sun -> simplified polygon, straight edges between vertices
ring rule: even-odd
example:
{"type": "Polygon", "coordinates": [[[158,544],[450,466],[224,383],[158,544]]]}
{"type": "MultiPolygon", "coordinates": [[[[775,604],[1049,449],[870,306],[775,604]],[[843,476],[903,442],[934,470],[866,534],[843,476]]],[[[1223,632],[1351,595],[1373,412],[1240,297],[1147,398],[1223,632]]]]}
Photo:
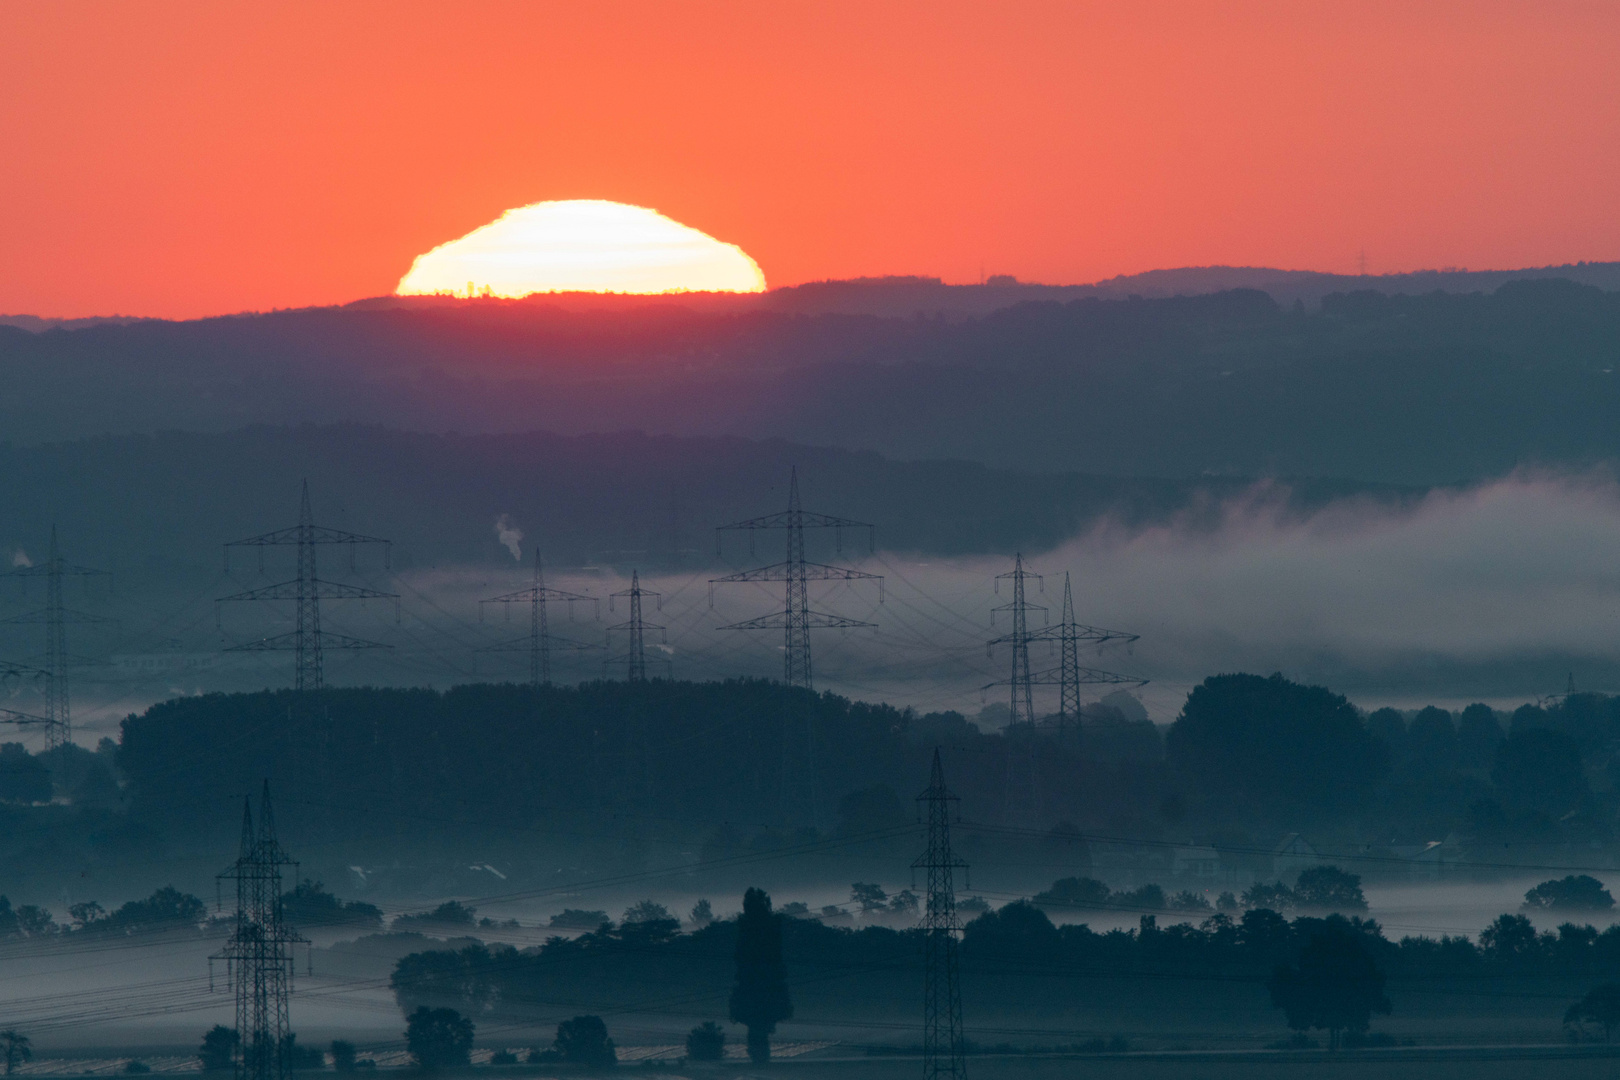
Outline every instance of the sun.
{"type": "Polygon", "coordinates": [[[395,290],[398,295],[451,294],[514,298],[547,291],[649,294],[685,291],[760,293],[767,286],[759,265],[736,245],[725,243],[648,208],[602,200],[545,201],[509,210],[495,221],[418,256],[395,290]]]}

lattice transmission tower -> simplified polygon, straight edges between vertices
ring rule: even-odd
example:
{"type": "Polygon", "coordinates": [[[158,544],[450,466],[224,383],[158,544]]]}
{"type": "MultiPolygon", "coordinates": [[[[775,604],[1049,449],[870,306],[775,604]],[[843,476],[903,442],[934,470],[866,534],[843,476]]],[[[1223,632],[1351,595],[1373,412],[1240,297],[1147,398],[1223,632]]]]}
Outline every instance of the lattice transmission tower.
{"type": "Polygon", "coordinates": [[[807,561],[805,554],[805,529],[833,529],[841,553],[843,528],[866,528],[871,549],[874,532],[872,524],[802,510],[795,466],[790,481],[788,510],[718,527],[717,532],[717,554],[719,535],[731,530],[749,532],[751,556],[754,549],[754,534],[763,530],[781,530],[787,533],[786,559],[779,563],[710,580],[712,604],[714,584],[753,582],[784,582],[785,602],[783,611],[719,628],[723,630],[784,629],[784,680],[788,685],[813,689],[810,635],[811,628],[865,628],[875,624],[811,610],[808,600],[808,581],[876,580],[882,602],[882,577],[857,570],[807,561]]]}
{"type": "Polygon", "coordinates": [[[512,603],[527,603],[530,609],[530,631],[526,637],[487,647],[484,651],[527,651],[529,655],[529,680],[531,688],[551,684],[551,650],[558,649],[574,651],[603,648],[596,645],[550,634],[547,607],[548,602],[567,602],[571,619],[574,602],[590,601],[599,619],[599,601],[596,597],[550,588],[545,585],[540,551],[535,548],[533,584],[528,588],[480,601],[480,620],[486,604],[501,604],[509,619],[512,603]]]}
{"type": "MultiPolygon", "coordinates": [[[[783,629],[784,633],[784,682],[790,686],[814,690],[810,630],[828,628],[866,628],[877,624],[812,610],[808,598],[808,582],[871,580],[878,582],[880,604],[883,598],[883,577],[850,568],[812,562],[805,555],[806,529],[834,529],[837,550],[842,554],[842,533],[845,528],[866,529],[870,551],[874,546],[874,527],[869,523],[802,510],[796,468],[791,473],[788,510],[738,522],[717,528],[717,554],[725,531],[746,531],[749,535],[751,556],[757,532],[777,529],[786,533],[786,558],[783,562],[710,580],[710,605],[716,583],[784,582],[785,602],[782,611],[721,627],[725,630],[783,629]]],[[[784,820],[800,816],[819,826],[820,815],[813,714],[808,703],[797,709],[789,708],[782,713],[780,801],[784,820]]]]}
{"type": "Polygon", "coordinates": [[[72,742],[72,721],[68,670],[70,666],[92,663],[87,658],[74,656],[67,651],[66,624],[109,623],[113,620],[66,608],[63,596],[64,577],[109,577],[109,572],[66,562],[59,552],[57,529],[53,524],[48,557],[44,563],[9,570],[5,576],[25,578],[44,578],[46,582],[46,607],[8,619],[6,623],[44,625],[46,629],[46,643],[44,659],[47,730],[47,750],[54,750],[72,742]]]}
{"type": "Polygon", "coordinates": [[[230,647],[226,652],[291,651],[295,653],[295,689],[317,691],[324,687],[324,651],[328,649],[350,650],[391,647],[386,645],[322,630],[320,604],[322,599],[394,599],[398,619],[398,594],[321,580],[318,575],[316,552],[320,545],[348,545],[352,572],[356,547],[363,544],[384,545],[386,565],[391,546],[388,540],[318,526],[313,522],[307,479],[302,486],[298,525],[225,544],[226,572],[232,548],[257,548],[261,573],[266,547],[293,546],[297,548],[297,578],[217,599],[216,606],[228,602],[292,600],[296,602],[296,627],[293,631],[230,647]]]}
{"type": "Polygon", "coordinates": [[[1058,685],[1060,705],[1054,726],[1063,738],[1080,734],[1080,687],[1084,685],[1145,685],[1147,680],[1080,665],[1078,661],[1081,643],[1099,648],[1108,643],[1134,643],[1140,636],[1081,624],[1074,619],[1071,581],[1066,572],[1062,621],[1032,631],[1028,629],[1028,611],[1046,608],[1026,602],[1024,580],[1041,576],[1025,569],[1021,554],[1015,557],[1015,569],[996,578],[1013,580],[1014,600],[993,610],[1012,612],[1013,632],[987,643],[991,656],[999,643],[1013,646],[1011,677],[986,684],[984,690],[1003,685],[1011,687],[1011,718],[1005,733],[1007,762],[1004,813],[1009,820],[1035,820],[1041,815],[1043,796],[1040,780],[1038,730],[1044,726],[1034,711],[1033,687],[1058,685]],[[1028,646],[1039,641],[1052,642],[1060,651],[1059,667],[1032,672],[1028,646]]]}
{"type": "Polygon", "coordinates": [[[1001,581],[1011,581],[1013,593],[1011,602],[992,609],[992,622],[995,613],[1009,612],[1012,622],[1011,633],[987,642],[987,655],[993,657],[996,645],[1007,644],[1011,646],[1012,669],[1010,678],[986,686],[1007,685],[1011,688],[1009,726],[1023,724],[1033,725],[1035,720],[1029,650],[1028,613],[1032,610],[1041,612],[1044,618],[1046,607],[1027,601],[1025,581],[1033,579],[1042,590],[1045,584],[1042,576],[1024,568],[1020,552],[1015,557],[1015,569],[996,576],[995,587],[998,595],[1001,581]]]}
{"type": "Polygon", "coordinates": [[[1078,736],[1080,729],[1080,686],[1085,685],[1146,685],[1147,680],[1082,666],[1078,662],[1080,645],[1100,648],[1109,644],[1133,645],[1141,637],[1137,634],[1100,628],[1079,623],[1074,618],[1072,590],[1069,572],[1065,572],[1062,616],[1059,623],[1045,627],[1029,635],[1029,642],[1046,641],[1055,643],[1060,653],[1060,663],[1057,669],[1040,672],[1030,677],[1031,685],[1050,685],[1055,681],[1060,688],[1060,702],[1056,725],[1060,736],[1078,736]]]}
{"type": "Polygon", "coordinates": [[[927,850],[912,865],[927,872],[927,892],[922,925],[925,955],[924,1017],[924,1080],[962,1080],[965,1076],[965,1054],[960,991],[957,936],[960,931],[954,889],[955,871],[968,865],[953,853],[950,840],[951,807],[959,799],[945,785],[940,755],[936,747],[929,786],[917,799],[926,804],[928,819],[927,850]]]}
{"type": "MultiPolygon", "coordinates": [[[[661,594],[641,587],[639,583],[639,570],[633,570],[630,588],[610,594],[610,611],[614,610],[613,599],[627,598],[629,602],[629,617],[625,622],[608,628],[608,640],[610,644],[614,633],[627,634],[627,651],[623,654],[605,659],[604,664],[625,664],[627,672],[627,679],[633,682],[646,680],[648,659],[645,639],[647,630],[659,631],[663,640],[667,640],[667,627],[648,623],[643,618],[643,599],[653,597],[657,606],[661,611],[661,594]]],[[[668,664],[668,657],[654,656],[654,662],[668,664]]]]}
{"type": "Polygon", "coordinates": [[[223,950],[209,960],[223,960],[236,1000],[236,1030],[240,1040],[235,1063],[235,1080],[286,1080],[291,1073],[289,1004],[295,965],[294,945],[307,942],[282,918],[282,867],[297,867],[277,842],[267,780],[262,791],[258,828],[254,827],[249,801],[245,799],[238,859],[217,878],[236,882],[237,907],[234,928],[223,950]]]}
{"type": "MultiPolygon", "coordinates": [[[[32,683],[42,697],[49,698],[50,673],[46,670],[12,662],[0,661],[0,689],[9,694],[15,694],[26,681],[32,683]]],[[[61,725],[48,716],[0,707],[0,725],[7,725],[19,728],[39,728],[45,732],[47,751],[62,745],[67,741],[60,737],[61,725]]]]}

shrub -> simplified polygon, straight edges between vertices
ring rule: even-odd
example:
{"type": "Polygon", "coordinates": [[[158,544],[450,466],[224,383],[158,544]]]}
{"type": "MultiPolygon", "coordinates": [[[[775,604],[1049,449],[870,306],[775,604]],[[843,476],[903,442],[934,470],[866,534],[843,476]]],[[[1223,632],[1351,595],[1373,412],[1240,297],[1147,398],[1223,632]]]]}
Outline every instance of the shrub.
{"type": "Polygon", "coordinates": [[[705,1021],[702,1025],[691,1030],[686,1039],[686,1050],[688,1058],[695,1061],[717,1061],[723,1058],[726,1035],[719,1025],[712,1021],[705,1021]]]}
{"type": "Polygon", "coordinates": [[[1529,890],[1525,895],[1524,908],[1531,910],[1564,911],[1590,911],[1611,909],[1616,905],[1613,897],[1598,879],[1582,874],[1546,881],[1529,890]]]}
{"type": "Polygon", "coordinates": [[[357,1053],[354,1043],[344,1040],[333,1040],[330,1047],[334,1070],[340,1072],[346,1073],[355,1071],[357,1067],[357,1053]]]}
{"type": "Polygon", "coordinates": [[[558,1024],[554,1047],[563,1062],[595,1067],[615,1066],[617,1059],[614,1042],[609,1037],[604,1023],[598,1016],[584,1015],[558,1024]]]}
{"type": "Polygon", "coordinates": [[[421,1070],[430,1072],[445,1068],[464,1067],[470,1063],[470,1052],[475,1031],[474,1024],[454,1009],[419,1006],[408,1018],[406,1037],[407,1048],[421,1070]]]}

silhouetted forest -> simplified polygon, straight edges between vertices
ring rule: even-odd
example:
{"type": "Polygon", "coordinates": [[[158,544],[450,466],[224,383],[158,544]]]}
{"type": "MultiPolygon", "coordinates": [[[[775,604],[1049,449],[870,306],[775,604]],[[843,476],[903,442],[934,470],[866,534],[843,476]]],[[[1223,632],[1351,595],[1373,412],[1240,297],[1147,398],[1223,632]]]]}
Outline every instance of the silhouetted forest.
{"type": "MultiPolygon", "coordinates": [[[[1306,964],[1307,953],[1338,942],[1342,968],[1366,967],[1398,1012],[1427,1014],[1460,1009],[1483,1015],[1524,1006],[1523,997],[1556,1001],[1554,1015],[1620,964],[1620,931],[1567,922],[1555,932],[1538,932],[1523,916],[1505,913],[1476,935],[1388,937],[1377,921],[1334,914],[1287,917],[1263,908],[1163,926],[1150,914],[1134,929],[1097,932],[1082,924],[1055,925],[1038,907],[1017,901],[967,923],[960,950],[964,1008],[982,1026],[1001,1016],[1083,1015],[1082,1031],[1132,1001],[1142,1012],[1179,1008],[1209,1016],[1263,1016],[1289,996],[1272,989],[1306,964]],[[1217,987],[1227,1006],[1212,1005],[1209,997],[1217,987]]],[[[576,1008],[624,1013],[676,998],[693,1011],[722,997],[731,977],[737,922],[728,918],[682,934],[674,921],[615,925],[526,949],[477,943],[407,955],[396,964],[391,983],[400,1008],[449,1007],[497,1022],[524,1022],[564,1001],[576,1008]]],[[[922,931],[828,926],[812,918],[782,919],[786,976],[799,1012],[823,1021],[860,1017],[871,1023],[906,1016],[916,992],[922,931]]],[[[1325,992],[1352,1014],[1351,970],[1331,970],[1325,992]]],[[[1272,1019],[1277,1029],[1310,1027],[1290,1012],[1272,1019]]]]}
{"type": "Polygon", "coordinates": [[[757,680],[610,682],[543,688],[481,683],[448,689],[330,689],[316,696],[283,691],[173,698],[125,720],[119,744],[34,757],[14,747],[0,755],[0,819],[8,825],[1,853],[17,875],[49,874],[51,865],[127,866],[160,853],[213,863],[233,849],[242,794],[269,779],[287,842],[317,853],[316,869],[365,862],[506,859],[509,874],[556,873],[550,860],[570,850],[628,869],[667,864],[673,848],[693,871],[744,876],[751,861],[789,856],[812,877],[852,854],[908,863],[916,845],[914,797],[933,747],[941,746],[964,813],[963,851],[981,863],[1031,866],[1032,883],[1054,864],[1089,877],[1124,871],[1177,889],[1176,846],[1207,845],[1221,873],[1266,880],[1279,836],[1301,831],[1321,855],[1341,854],[1372,877],[1412,873],[1414,852],[1439,841],[1450,873],[1487,874],[1515,863],[1584,865],[1612,843],[1620,810],[1620,698],[1580,693],[1503,714],[1488,708],[1359,711],[1341,695],[1274,676],[1220,675],[1195,687],[1174,723],[1163,729],[1107,705],[1088,706],[1078,735],[1024,727],[985,730],[957,712],[921,714],[757,680]],[[808,728],[818,748],[812,805],[796,749],[808,728]],[[783,732],[793,740],[785,790],[783,732]],[[65,799],[34,806],[53,791],[65,799]]]}
{"type": "Polygon", "coordinates": [[[1620,396],[1612,359],[1620,342],[1620,295],[1562,280],[1504,283],[1491,294],[1390,296],[1370,291],[1330,295],[1309,312],[1252,289],[1165,299],[1034,301],[965,319],[701,311],[663,304],[575,310],[543,301],[447,307],[320,309],[171,323],[156,321],[39,333],[0,326],[0,369],[13,391],[0,416],[11,438],[25,442],[173,428],[218,431],[253,423],[359,421],[424,431],[609,431],[777,437],[912,458],[951,457],[1002,467],[1140,476],[1313,475],[1418,485],[1494,476],[1521,464],[1583,464],[1620,454],[1612,418],[1620,396]]]}

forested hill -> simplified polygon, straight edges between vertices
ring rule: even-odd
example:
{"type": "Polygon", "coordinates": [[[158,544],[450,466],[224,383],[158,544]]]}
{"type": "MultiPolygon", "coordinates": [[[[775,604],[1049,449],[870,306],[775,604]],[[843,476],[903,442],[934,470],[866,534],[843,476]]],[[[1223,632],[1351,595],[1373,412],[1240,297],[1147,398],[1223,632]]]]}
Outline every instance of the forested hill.
{"type": "Polygon", "coordinates": [[[976,318],[707,311],[664,304],[573,310],[539,301],[418,308],[308,310],[175,323],[156,321],[36,333],[0,326],[0,370],[11,392],[0,406],[0,423],[17,442],[166,429],[224,430],[255,422],[361,421],[420,431],[620,431],[783,438],[915,458],[949,457],[1034,471],[1073,470],[1134,476],[1305,475],[1422,484],[1479,478],[1527,464],[1577,465],[1620,457],[1615,356],[1620,349],[1620,295],[1561,280],[1510,281],[1488,295],[1336,293],[1312,311],[1252,290],[1169,298],[1026,302],[976,318]]]}
{"type": "MultiPolygon", "coordinates": [[[[0,446],[0,544],[37,556],[54,525],[78,560],[110,566],[162,589],[219,571],[221,543],[294,520],[301,478],[308,478],[317,521],[393,540],[396,570],[451,565],[512,565],[493,525],[503,515],[557,566],[595,564],[692,567],[711,564],[717,525],[785,508],[790,471],[797,467],[806,507],[875,524],[874,540],[882,550],[947,555],[1046,550],[1107,518],[1133,527],[1217,512],[1222,503],[1251,489],[1249,479],[1209,477],[1167,480],[991,468],[962,460],[898,461],[880,455],[771,440],[614,434],[575,436],[546,434],[436,435],[346,424],[99,438],[36,447],[0,446]]],[[[1270,492],[1302,512],[1345,497],[1406,501],[1420,490],[1300,478],[1270,492]]],[[[847,551],[866,551],[865,532],[843,536],[847,551]]]]}

